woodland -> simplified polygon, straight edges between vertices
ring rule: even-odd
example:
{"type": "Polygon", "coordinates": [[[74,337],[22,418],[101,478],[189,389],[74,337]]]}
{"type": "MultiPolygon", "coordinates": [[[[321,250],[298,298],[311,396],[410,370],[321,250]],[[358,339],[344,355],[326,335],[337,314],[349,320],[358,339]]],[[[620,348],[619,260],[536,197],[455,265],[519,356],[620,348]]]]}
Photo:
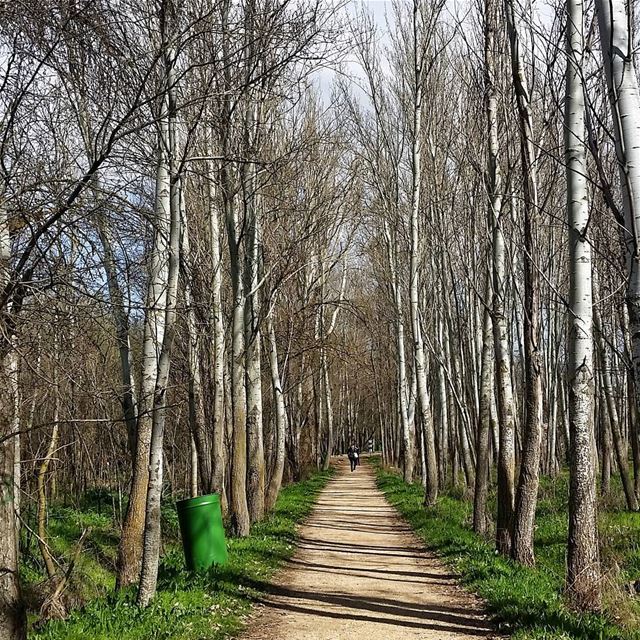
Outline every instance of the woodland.
{"type": "Polygon", "coordinates": [[[159,599],[172,561],[173,502],[180,498],[218,492],[232,548],[256,530],[280,544],[272,515],[301,501],[297,518],[308,512],[314,478],[327,478],[333,457],[355,443],[380,455],[379,466],[396,469],[419,497],[420,517],[446,519],[453,513],[508,566],[549,570],[570,615],[618,617],[625,634],[640,630],[640,514],[640,98],[636,60],[638,47],[635,0],[398,0],[360,3],[335,0],[14,0],[0,5],[0,640],[22,640],[53,625],[64,636],[65,622],[97,598],[124,598],[140,617],[159,599]],[[82,589],[88,558],[102,557],[103,591],[82,589]],[[540,544],[554,509],[554,560],[540,544]]]}

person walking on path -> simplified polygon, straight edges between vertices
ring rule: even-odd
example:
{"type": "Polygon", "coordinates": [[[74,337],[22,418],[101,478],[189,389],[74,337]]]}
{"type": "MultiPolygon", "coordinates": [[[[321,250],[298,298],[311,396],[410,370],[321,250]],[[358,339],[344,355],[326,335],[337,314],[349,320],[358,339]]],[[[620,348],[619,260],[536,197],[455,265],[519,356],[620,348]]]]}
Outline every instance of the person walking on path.
{"type": "Polygon", "coordinates": [[[347,452],[351,467],[351,471],[352,473],[359,464],[359,450],[356,444],[352,444],[349,448],[347,452]]]}

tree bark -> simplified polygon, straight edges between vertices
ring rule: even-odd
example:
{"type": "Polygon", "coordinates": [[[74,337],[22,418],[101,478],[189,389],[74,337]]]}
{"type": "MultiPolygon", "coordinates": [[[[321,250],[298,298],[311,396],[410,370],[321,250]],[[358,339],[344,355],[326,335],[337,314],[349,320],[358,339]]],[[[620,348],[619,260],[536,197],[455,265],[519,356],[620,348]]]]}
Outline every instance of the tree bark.
{"type": "Polygon", "coordinates": [[[586,160],[584,91],[582,75],[584,52],[584,7],[581,0],[567,0],[567,55],[565,121],[565,157],[567,180],[567,207],[569,227],[569,259],[570,271],[568,384],[569,393],[570,463],[569,521],[567,564],[567,592],[574,605],[581,609],[595,610],[600,607],[601,595],[600,570],[596,510],[597,506],[595,449],[593,415],[594,380],[593,367],[591,246],[588,240],[589,211],[586,178],[588,173],[586,160]]]}
{"type": "MultiPolygon", "coordinates": [[[[153,247],[149,261],[149,277],[146,300],[141,381],[141,392],[139,401],[135,458],[128,504],[118,551],[116,587],[122,588],[138,581],[141,567],[149,470],[149,460],[152,432],[154,398],[158,372],[159,355],[164,338],[165,327],[164,318],[167,292],[168,266],[166,260],[170,230],[171,189],[168,159],[163,157],[159,160],[156,173],[156,191],[153,247]]],[[[168,122],[160,124],[163,129],[162,137],[168,138],[168,122]]],[[[160,147],[158,154],[166,154],[166,150],[160,147]]]]}
{"type": "MultiPolygon", "coordinates": [[[[16,439],[12,435],[14,424],[14,402],[11,396],[11,380],[14,354],[11,337],[3,326],[3,337],[8,343],[10,351],[2,353],[0,362],[2,379],[0,383],[0,437],[4,438],[0,445],[0,568],[0,638],[8,640],[25,640],[27,628],[26,613],[20,586],[19,571],[19,550],[17,533],[18,529],[15,507],[16,496],[14,479],[16,458],[16,439]]],[[[4,187],[0,187],[0,286],[5,287],[9,281],[9,272],[11,257],[11,241],[6,204],[4,198],[4,187]]]]}
{"type": "Polygon", "coordinates": [[[483,343],[481,361],[480,410],[480,415],[476,443],[476,468],[473,513],[473,530],[482,535],[486,534],[488,526],[487,502],[490,472],[489,459],[489,443],[491,424],[491,405],[494,367],[493,366],[493,345],[491,319],[488,307],[484,312],[483,335],[483,343]]]}
{"type": "Polygon", "coordinates": [[[533,126],[528,87],[520,52],[520,39],[517,29],[513,0],[505,0],[505,6],[511,53],[511,66],[519,119],[524,205],[524,287],[523,331],[525,368],[525,412],[522,456],[513,519],[513,536],[511,554],[515,561],[528,566],[535,565],[534,546],[534,530],[539,481],[542,435],[542,365],[539,345],[540,301],[538,267],[534,261],[538,254],[535,238],[538,214],[537,176],[533,134],[533,126]]]}
{"type": "MultiPolygon", "coordinates": [[[[2,570],[0,574],[0,638],[11,640],[26,640],[26,612],[19,581],[19,563],[16,518],[14,507],[14,482],[15,438],[9,437],[0,446],[0,472],[2,480],[0,484],[0,566],[2,570]]],[[[4,383],[0,387],[2,414],[0,425],[0,436],[10,435],[11,419],[10,413],[12,405],[7,378],[9,371],[8,355],[3,362],[4,383]]]]}
{"type": "Polygon", "coordinates": [[[266,321],[269,344],[269,360],[274,400],[275,428],[275,458],[272,472],[268,486],[265,506],[267,510],[273,508],[279,493],[282,482],[285,462],[285,442],[287,423],[287,417],[278,360],[277,344],[273,318],[273,306],[267,315],[266,321]]]}
{"type": "Polygon", "coordinates": [[[414,41],[413,100],[412,168],[411,214],[410,221],[411,244],[410,249],[410,307],[413,337],[413,348],[415,372],[424,440],[426,471],[424,505],[429,506],[435,504],[438,493],[438,473],[434,429],[429,413],[429,405],[425,351],[420,318],[420,307],[419,302],[420,282],[419,263],[421,251],[421,244],[419,240],[419,223],[421,188],[421,152],[422,104],[424,61],[419,31],[420,2],[413,0],[413,37],[414,41]]]}
{"type": "Polygon", "coordinates": [[[391,285],[394,303],[396,350],[397,384],[397,401],[402,440],[402,453],[403,475],[405,482],[411,483],[413,479],[414,461],[414,437],[412,423],[409,419],[408,398],[408,389],[406,367],[405,345],[402,295],[397,270],[398,266],[397,249],[386,222],[384,222],[384,234],[387,247],[387,254],[389,266],[391,285]]]}
{"type": "MultiPolygon", "coordinates": [[[[247,495],[249,515],[251,523],[263,520],[265,508],[265,469],[263,431],[261,352],[260,309],[259,300],[260,230],[257,172],[257,166],[253,163],[243,168],[243,185],[245,216],[248,229],[245,263],[246,292],[245,317],[247,424],[247,446],[248,450],[247,469],[247,495]]],[[[256,106],[250,106],[251,117],[247,119],[250,133],[257,129],[256,106]]]]}
{"type": "Polygon", "coordinates": [[[169,225],[166,279],[166,300],[162,320],[164,327],[163,338],[158,360],[157,377],[154,393],[152,411],[153,418],[150,448],[148,487],[146,499],[143,554],[137,602],[142,606],[147,606],[155,594],[157,581],[160,554],[161,532],[161,520],[160,516],[163,473],[163,445],[167,397],[172,351],[175,335],[176,313],[180,264],[181,225],[180,192],[182,187],[177,171],[175,80],[175,52],[167,45],[164,53],[166,73],[166,116],[161,121],[159,145],[159,164],[167,167],[169,175],[169,225]]]}
{"type": "Polygon", "coordinates": [[[210,436],[205,424],[205,416],[203,400],[203,388],[200,368],[201,354],[201,342],[193,296],[192,286],[193,278],[193,263],[191,253],[189,237],[189,222],[186,207],[184,189],[180,192],[181,239],[181,261],[183,276],[183,284],[186,312],[188,383],[189,424],[192,442],[196,453],[195,465],[191,466],[197,470],[196,480],[192,484],[191,490],[193,495],[197,495],[198,482],[204,493],[210,493],[212,489],[212,450],[210,436]]]}
{"type": "MultiPolygon", "coordinates": [[[[21,400],[20,393],[20,376],[19,355],[17,351],[13,350],[7,355],[8,365],[8,377],[9,391],[11,395],[12,405],[11,431],[14,435],[14,462],[13,487],[16,533],[17,540],[19,541],[21,526],[20,518],[21,516],[21,493],[22,489],[21,474],[22,469],[21,452],[21,425],[20,404],[21,400]]],[[[40,356],[38,353],[36,369],[37,371],[40,361],[40,356]]],[[[24,425],[28,429],[33,425],[24,425]]],[[[35,399],[35,393],[31,394],[35,399]]]]}
{"type": "Polygon", "coordinates": [[[508,555],[511,549],[511,537],[515,491],[515,461],[513,397],[511,378],[510,352],[505,312],[505,242],[502,225],[503,221],[502,206],[502,175],[499,158],[495,57],[496,47],[496,27],[498,23],[497,4],[494,0],[485,0],[484,69],[488,149],[489,214],[493,232],[493,290],[492,313],[495,359],[496,393],[499,429],[498,474],[498,507],[496,537],[496,546],[499,552],[508,555]]]}
{"type": "Polygon", "coordinates": [[[640,409],[640,90],[634,62],[633,35],[630,31],[631,21],[627,12],[627,3],[623,0],[596,0],[596,11],[613,124],[616,152],[622,189],[625,221],[623,237],[625,243],[628,275],[627,304],[629,315],[629,328],[632,345],[632,362],[634,378],[636,411],[640,409]]]}
{"type": "Polygon", "coordinates": [[[219,212],[216,203],[214,173],[211,169],[209,176],[209,225],[213,271],[212,278],[212,300],[214,351],[214,364],[213,381],[214,385],[213,416],[212,467],[211,490],[221,496],[223,510],[227,508],[225,499],[226,495],[224,483],[225,477],[225,412],[224,400],[225,336],[222,303],[222,263],[219,212]]]}
{"type": "Polygon", "coordinates": [[[232,335],[231,387],[232,399],[232,461],[230,477],[230,512],[233,533],[243,537],[249,535],[250,521],[247,500],[247,437],[245,361],[245,297],[242,279],[239,243],[236,236],[237,210],[234,201],[229,196],[227,169],[223,167],[223,190],[225,194],[226,222],[230,259],[231,277],[233,301],[232,335]]]}

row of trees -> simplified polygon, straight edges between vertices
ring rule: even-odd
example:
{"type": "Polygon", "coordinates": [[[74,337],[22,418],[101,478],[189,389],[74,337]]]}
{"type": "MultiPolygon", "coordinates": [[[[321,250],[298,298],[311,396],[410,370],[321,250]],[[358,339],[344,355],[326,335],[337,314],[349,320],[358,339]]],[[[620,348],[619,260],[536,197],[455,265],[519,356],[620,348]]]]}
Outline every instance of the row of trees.
{"type": "Polygon", "coordinates": [[[486,510],[493,468],[497,470],[496,550],[526,565],[534,565],[534,530],[540,472],[555,475],[566,462],[570,469],[567,593],[580,609],[599,609],[601,601],[601,574],[597,528],[597,475],[600,462],[603,491],[607,491],[613,466],[620,472],[628,509],[637,511],[640,468],[638,459],[637,278],[636,157],[640,99],[634,61],[630,6],[623,2],[597,3],[591,16],[580,1],[557,7],[555,15],[511,1],[485,0],[454,21],[441,2],[395,5],[388,47],[381,47],[373,21],[363,35],[355,34],[366,101],[347,87],[343,89],[364,173],[368,263],[376,283],[388,348],[375,351],[381,367],[391,350],[396,370],[388,393],[379,399],[382,438],[386,460],[403,467],[405,480],[412,481],[419,461],[427,508],[436,501],[439,490],[462,477],[474,504],[473,528],[488,536],[494,520],[486,510]],[[629,469],[629,446],[633,452],[633,478],[629,469]]]}
{"type": "Polygon", "coordinates": [[[167,491],[176,496],[218,491],[234,534],[242,536],[273,506],[285,474],[296,478],[313,456],[327,465],[331,443],[351,436],[343,429],[357,408],[336,427],[330,386],[342,375],[341,403],[347,383],[346,367],[333,374],[333,344],[347,344],[346,329],[337,329],[350,267],[346,249],[358,225],[345,212],[357,206],[354,172],[334,110],[322,104],[311,84],[319,61],[332,62],[340,36],[329,9],[317,2],[164,0],[111,2],[66,0],[2,7],[2,85],[0,228],[2,232],[2,487],[0,523],[0,637],[21,639],[27,633],[18,573],[20,534],[36,536],[48,578],[44,616],[65,616],[64,591],[69,569],[48,545],[47,512],[51,500],[71,500],[96,487],[115,491],[122,526],[117,565],[117,588],[138,584],[138,603],[145,607],[155,594],[161,544],[160,502],[167,491]]]}
{"type": "Polygon", "coordinates": [[[51,0],[32,7],[2,6],[0,257],[2,328],[0,551],[0,637],[24,638],[25,618],[18,576],[20,536],[35,535],[49,581],[45,615],[64,615],[68,569],[47,544],[47,505],[99,487],[110,490],[122,527],[117,566],[117,587],[138,584],[138,604],[147,605],[155,593],[161,543],[161,498],[218,491],[233,533],[242,536],[271,509],[284,478],[297,478],[308,463],[327,468],[331,454],[373,438],[387,463],[400,466],[407,481],[421,478],[428,508],[443,488],[462,482],[474,502],[473,529],[495,537],[497,550],[526,565],[534,562],[533,535],[540,472],[555,475],[568,462],[571,473],[567,587],[577,606],[592,610],[601,604],[596,515],[598,463],[603,491],[616,467],[621,476],[628,508],[637,511],[640,494],[639,386],[640,378],[640,282],[636,232],[638,93],[628,7],[622,0],[597,4],[593,17],[575,0],[551,14],[507,0],[472,4],[457,18],[441,0],[393,4],[383,29],[365,10],[343,13],[322,3],[273,0],[51,0]],[[313,86],[326,67],[340,70],[329,92],[317,93],[313,86]],[[498,501],[495,522],[486,505],[495,466],[498,501]]]}

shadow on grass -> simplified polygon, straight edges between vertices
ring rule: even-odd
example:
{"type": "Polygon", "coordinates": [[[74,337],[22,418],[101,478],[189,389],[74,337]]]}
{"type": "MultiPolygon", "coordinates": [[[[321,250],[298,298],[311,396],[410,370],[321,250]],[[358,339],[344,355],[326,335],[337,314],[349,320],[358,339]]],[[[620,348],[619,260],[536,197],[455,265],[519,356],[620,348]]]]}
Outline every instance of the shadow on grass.
{"type": "MultiPolygon", "coordinates": [[[[389,502],[395,506],[429,548],[434,550],[460,575],[463,582],[486,600],[489,609],[495,616],[503,631],[513,632],[515,638],[547,640],[565,638],[592,640],[638,640],[640,632],[628,632],[617,627],[604,615],[574,613],[566,606],[562,596],[562,582],[555,573],[540,568],[534,569],[522,567],[501,556],[496,555],[492,544],[474,533],[469,527],[470,517],[470,504],[449,496],[442,496],[433,508],[425,509],[422,503],[422,487],[418,485],[407,485],[400,476],[378,467],[377,482],[389,502]]],[[[561,533],[556,526],[550,526],[536,545],[555,547],[561,542],[561,533]]]]}
{"type": "Polygon", "coordinates": [[[135,605],[136,589],[130,589],[88,602],[84,607],[73,612],[67,620],[50,622],[30,632],[30,638],[41,640],[145,640],[150,637],[156,640],[209,640],[233,637],[242,629],[243,618],[252,604],[264,595],[270,576],[292,555],[297,537],[297,526],[312,510],[318,494],[332,476],[331,472],[317,474],[302,482],[284,488],[273,510],[263,522],[252,527],[250,536],[244,539],[232,538],[228,540],[229,564],[223,567],[213,567],[209,571],[198,574],[185,571],[181,547],[173,542],[166,547],[159,571],[157,595],[148,608],[140,609],[135,605]]]}

